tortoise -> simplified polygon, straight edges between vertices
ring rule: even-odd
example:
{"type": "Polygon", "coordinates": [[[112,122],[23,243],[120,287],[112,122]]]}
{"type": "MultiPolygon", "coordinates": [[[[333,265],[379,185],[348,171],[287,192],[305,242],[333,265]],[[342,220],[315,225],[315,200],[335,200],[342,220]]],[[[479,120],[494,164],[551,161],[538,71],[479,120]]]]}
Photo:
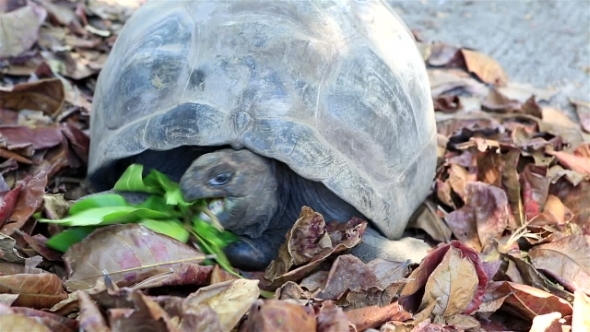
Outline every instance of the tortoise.
{"type": "Polygon", "coordinates": [[[422,251],[424,242],[408,240],[403,234],[409,219],[429,193],[436,166],[436,127],[428,77],[423,59],[407,26],[384,1],[323,0],[319,1],[237,1],[187,0],[183,1],[148,1],[133,14],[122,29],[98,78],[94,97],[90,128],[91,141],[88,170],[88,178],[94,191],[108,191],[130,163],[141,163],[146,171],[157,169],[179,183],[186,200],[206,198],[224,227],[240,236],[240,241],[226,248],[231,263],[242,269],[261,269],[269,264],[305,205],[322,214],[326,221],[346,222],[355,216],[369,221],[363,242],[354,249],[361,259],[410,257],[422,251]]]}

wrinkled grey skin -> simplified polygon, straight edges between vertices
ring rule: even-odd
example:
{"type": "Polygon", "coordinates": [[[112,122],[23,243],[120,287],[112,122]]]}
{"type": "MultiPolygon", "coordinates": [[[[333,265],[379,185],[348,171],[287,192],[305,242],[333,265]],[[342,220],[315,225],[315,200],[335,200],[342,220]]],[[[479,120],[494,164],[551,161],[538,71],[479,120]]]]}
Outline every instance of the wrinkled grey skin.
{"type": "MultiPolygon", "coordinates": [[[[204,154],[227,148],[250,151],[263,158],[252,165],[253,159],[232,162],[242,171],[260,169],[265,176],[258,174],[240,177],[244,187],[265,185],[262,194],[271,197],[252,211],[237,209],[249,226],[226,219],[229,224],[244,236],[241,244],[228,249],[238,263],[251,263],[258,266],[274,255],[288,228],[297,218],[303,204],[325,213],[325,220],[347,221],[357,213],[374,227],[364,239],[366,250],[358,253],[364,257],[409,257],[418,250],[397,246],[411,215],[429,193],[436,166],[436,127],[428,77],[424,62],[407,27],[382,0],[217,1],[212,0],[154,1],[146,2],[125,24],[99,76],[94,96],[90,128],[91,135],[88,174],[96,190],[109,190],[128,164],[133,161],[160,170],[178,182],[196,159],[204,154]],[[270,195],[276,184],[276,196],[270,195]]],[[[192,172],[183,179],[186,196],[199,197],[212,194],[203,188],[204,173],[192,172]]],[[[245,206],[246,199],[235,197],[229,200],[238,206],[245,206]]],[[[230,188],[233,195],[243,194],[248,188],[230,188]]],[[[206,171],[208,161],[194,167],[206,171]]]]}

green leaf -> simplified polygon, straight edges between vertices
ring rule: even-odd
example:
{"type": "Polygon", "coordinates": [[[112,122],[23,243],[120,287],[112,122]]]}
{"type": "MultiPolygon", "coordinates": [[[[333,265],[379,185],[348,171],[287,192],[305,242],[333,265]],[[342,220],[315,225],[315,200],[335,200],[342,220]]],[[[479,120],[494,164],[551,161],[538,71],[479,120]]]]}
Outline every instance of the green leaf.
{"type": "Polygon", "coordinates": [[[184,243],[188,241],[190,234],[188,230],[183,227],[182,223],[178,220],[173,220],[175,219],[161,221],[150,219],[143,219],[139,223],[152,230],[159,233],[164,234],[184,243]]]}
{"type": "Polygon", "coordinates": [[[178,184],[174,182],[168,177],[164,174],[156,170],[152,169],[146,178],[144,179],[144,183],[149,186],[156,188],[161,188],[164,192],[164,196],[168,205],[176,205],[189,206],[193,204],[193,202],[187,202],[185,201],[179,186],[178,184]]]}
{"type": "Polygon", "coordinates": [[[221,232],[209,223],[204,221],[197,217],[193,219],[193,230],[198,234],[205,238],[206,240],[220,248],[223,248],[239,239],[236,235],[228,231],[221,232]]]}
{"type": "Polygon", "coordinates": [[[96,227],[74,227],[65,230],[53,236],[46,241],[46,246],[54,250],[64,253],[73,245],[81,241],[96,229],[96,227]]]}
{"type": "Polygon", "coordinates": [[[143,165],[139,164],[133,164],[128,167],[120,178],[116,183],[113,188],[116,191],[129,191],[134,192],[157,193],[162,193],[162,191],[157,188],[152,187],[145,184],[143,178],[143,165]]]}
{"type": "Polygon", "coordinates": [[[121,195],[115,194],[97,194],[89,196],[78,201],[71,206],[69,210],[69,215],[73,215],[89,209],[98,207],[119,206],[127,206],[129,205],[121,195]]]}
{"type": "Polygon", "coordinates": [[[172,216],[169,214],[145,208],[130,206],[107,206],[88,209],[77,214],[66,217],[66,218],[54,220],[48,219],[39,219],[40,222],[54,223],[63,224],[67,226],[87,226],[106,225],[116,223],[136,222],[142,219],[168,219],[172,216]]]}
{"type": "Polygon", "coordinates": [[[166,200],[163,196],[152,194],[143,202],[140,204],[134,206],[138,207],[142,207],[166,213],[173,215],[177,215],[180,216],[180,214],[175,207],[167,204],[166,200]]]}

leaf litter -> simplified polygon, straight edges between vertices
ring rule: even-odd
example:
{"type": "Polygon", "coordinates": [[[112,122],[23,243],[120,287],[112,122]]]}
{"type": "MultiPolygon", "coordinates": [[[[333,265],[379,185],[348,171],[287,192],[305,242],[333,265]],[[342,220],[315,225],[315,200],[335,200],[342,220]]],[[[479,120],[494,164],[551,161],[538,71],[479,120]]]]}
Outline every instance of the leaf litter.
{"type": "MultiPolygon", "coordinates": [[[[89,146],[88,127],[96,78],[124,22],[143,1],[29,1],[11,0],[0,3],[0,25],[23,32],[17,40],[13,34],[0,33],[0,198],[0,323],[3,329],[41,331],[101,331],[143,328],[160,331],[267,331],[286,330],[327,331],[475,331],[480,330],[589,331],[590,287],[590,101],[571,100],[579,119],[571,119],[550,103],[557,90],[511,81],[499,63],[476,50],[440,43],[418,42],[428,68],[438,133],[438,165],[432,193],[412,218],[409,225],[435,246],[419,264],[378,260],[365,263],[347,252],[361,241],[368,222],[357,218],[338,225],[305,206],[287,235],[277,258],[263,271],[240,271],[236,276],[187,241],[186,231],[165,221],[171,216],[157,209],[150,212],[123,204],[116,195],[73,202],[90,193],[84,180],[89,146]],[[111,208],[135,222],[99,226],[107,214],[97,214],[101,207],[111,208]],[[68,219],[90,209],[95,211],[87,225],[48,222],[68,219]]],[[[171,182],[163,202],[182,204],[171,182]]],[[[141,177],[129,185],[144,186],[141,177]]],[[[204,236],[214,241],[219,232],[204,236]]]]}

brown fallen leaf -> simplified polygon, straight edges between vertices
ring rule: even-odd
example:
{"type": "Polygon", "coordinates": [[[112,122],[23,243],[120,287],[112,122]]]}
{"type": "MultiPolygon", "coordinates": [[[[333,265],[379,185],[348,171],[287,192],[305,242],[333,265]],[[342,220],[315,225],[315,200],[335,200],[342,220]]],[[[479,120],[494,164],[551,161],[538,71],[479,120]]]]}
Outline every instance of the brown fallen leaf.
{"type": "Polygon", "coordinates": [[[286,241],[279,250],[278,257],[270,263],[264,272],[265,289],[274,290],[287,281],[299,281],[308,273],[312,271],[325,260],[332,255],[356,246],[361,241],[368,223],[356,217],[345,223],[333,222],[326,225],[322,216],[304,205],[300,217],[288,232],[286,241]],[[293,255],[298,255],[302,261],[308,261],[292,270],[288,270],[293,266],[294,260],[293,255]],[[311,253],[316,253],[311,258],[311,253]]]}
{"type": "Polygon", "coordinates": [[[495,312],[498,308],[503,307],[531,321],[537,316],[554,312],[559,312],[563,316],[568,316],[572,315],[572,306],[566,301],[552,294],[536,288],[529,286],[506,281],[496,281],[489,284],[487,288],[485,297],[487,302],[480,307],[479,312],[495,312]]]}
{"type": "Polygon", "coordinates": [[[181,263],[171,271],[164,271],[160,274],[155,275],[144,280],[132,288],[137,289],[145,289],[172,286],[192,285],[199,286],[208,285],[213,268],[212,266],[205,266],[192,263],[181,263]]]}
{"type": "Polygon", "coordinates": [[[557,312],[552,312],[554,313],[549,313],[537,316],[533,318],[532,325],[529,332],[544,332],[559,331],[563,331],[562,328],[567,328],[562,325],[566,325],[562,317],[561,313],[557,312]]]}
{"type": "Polygon", "coordinates": [[[165,332],[170,331],[176,331],[175,324],[165,310],[154,300],[138,291],[135,291],[130,294],[130,299],[133,303],[133,308],[113,308],[107,311],[110,326],[112,330],[117,331],[142,330],[159,331],[165,332]]]}
{"type": "Polygon", "coordinates": [[[479,182],[471,182],[466,185],[466,193],[467,201],[463,207],[448,214],[445,218],[446,223],[450,227],[457,239],[478,251],[482,251],[487,246],[491,244],[496,238],[500,237],[508,225],[510,216],[506,194],[501,188],[479,182]]]}
{"type": "MultiPolygon", "coordinates": [[[[317,323],[314,312],[310,308],[288,301],[266,300],[257,300],[250,309],[247,320],[241,326],[239,330],[241,332],[251,331],[264,332],[269,332],[282,331],[286,332],[305,331],[316,331],[317,327],[317,323]]],[[[224,331],[229,331],[229,329],[224,329],[224,331]]]]}
{"type": "Polygon", "coordinates": [[[238,323],[242,317],[249,309],[252,314],[251,307],[256,306],[256,302],[261,293],[258,287],[258,280],[236,279],[214,284],[206,287],[202,287],[187,297],[185,301],[186,305],[193,306],[206,304],[216,312],[223,331],[231,331],[238,323]]]}
{"type": "Polygon", "coordinates": [[[7,221],[0,229],[0,233],[11,236],[16,230],[21,228],[34,213],[39,210],[43,202],[43,196],[47,182],[47,174],[44,172],[38,172],[32,177],[29,176],[19,182],[22,188],[14,208],[7,221]]]}
{"type": "Polygon", "coordinates": [[[434,43],[430,45],[430,54],[427,60],[428,64],[432,66],[441,67],[445,67],[449,68],[458,67],[462,66],[463,60],[459,52],[459,48],[454,46],[442,43],[434,43]]]}
{"type": "Polygon", "coordinates": [[[509,113],[516,112],[520,110],[522,105],[519,101],[510,99],[503,95],[495,88],[490,88],[487,98],[482,101],[482,109],[486,111],[494,112],[509,113]]]}
{"type": "Polygon", "coordinates": [[[0,193],[0,228],[2,228],[12,213],[16,205],[18,197],[21,191],[25,184],[21,182],[11,190],[0,193]]]}
{"type": "Polygon", "coordinates": [[[549,193],[558,197],[562,202],[566,206],[570,209],[573,214],[571,222],[579,226],[585,235],[590,235],[590,195],[587,194],[590,192],[590,181],[581,181],[575,186],[565,179],[559,179],[556,183],[551,185],[549,193]]]}
{"type": "Polygon", "coordinates": [[[61,110],[65,97],[64,87],[60,79],[55,78],[45,79],[32,82],[18,84],[9,91],[0,90],[0,107],[11,109],[17,111],[28,109],[42,111],[48,115],[53,116],[61,110]]]}
{"type": "Polygon", "coordinates": [[[434,106],[434,110],[439,112],[448,113],[454,113],[462,108],[461,100],[458,96],[444,95],[443,96],[439,96],[433,99],[434,106]]]}
{"type": "Polygon", "coordinates": [[[371,288],[380,286],[379,281],[371,268],[364,263],[358,258],[352,255],[347,254],[338,256],[332,265],[326,279],[324,289],[315,296],[322,300],[337,300],[348,291],[357,292],[366,291],[371,288]],[[346,276],[355,276],[355,278],[342,278],[346,276]]]}
{"type": "Polygon", "coordinates": [[[38,30],[45,20],[47,16],[46,10],[34,2],[28,0],[26,5],[12,10],[8,12],[0,12],[0,25],[2,28],[0,31],[0,45],[3,45],[0,49],[0,59],[10,57],[18,56],[23,52],[31,48],[38,38],[38,30]]]}
{"type": "Polygon", "coordinates": [[[6,147],[11,150],[30,146],[35,150],[50,148],[59,145],[63,136],[61,130],[56,127],[44,127],[30,128],[25,126],[9,125],[0,125],[0,143],[5,144],[6,147]]]}
{"type": "Polygon", "coordinates": [[[407,228],[416,228],[421,229],[424,231],[435,240],[441,242],[446,242],[450,241],[452,234],[451,230],[437,213],[438,206],[433,203],[431,199],[426,199],[423,203],[414,213],[409,220],[407,228]]]}
{"type": "Polygon", "coordinates": [[[575,294],[575,298],[573,304],[572,327],[572,331],[590,331],[590,317],[587,312],[590,312],[590,297],[581,290],[577,290],[574,294],[575,294]]]}
{"type": "Polygon", "coordinates": [[[587,132],[590,133],[590,102],[586,101],[578,100],[570,100],[570,104],[571,103],[575,106],[580,124],[583,129],[587,132]]]}
{"type": "Polygon", "coordinates": [[[349,310],[345,312],[350,324],[354,325],[357,331],[364,331],[371,328],[376,328],[389,321],[397,321],[401,322],[406,321],[412,318],[412,314],[404,309],[397,301],[386,306],[373,306],[349,310]]]}
{"type": "Polygon", "coordinates": [[[562,151],[555,151],[551,149],[546,150],[546,153],[555,156],[563,166],[577,172],[585,174],[590,176],[590,143],[579,145],[573,153],[570,153],[562,151]]]}
{"type": "Polygon", "coordinates": [[[33,308],[44,309],[50,308],[55,304],[67,298],[67,295],[63,288],[61,280],[58,276],[52,273],[44,273],[34,274],[24,273],[22,274],[0,276],[0,293],[8,293],[19,294],[18,299],[12,304],[16,306],[24,306],[33,308]]]}
{"type": "Polygon", "coordinates": [[[572,292],[580,290],[590,294],[590,235],[578,235],[563,238],[552,242],[539,245],[531,249],[528,254],[532,263],[535,267],[559,281],[565,288],[572,292]]]}
{"type": "Polygon", "coordinates": [[[432,273],[429,277],[426,283],[423,297],[418,311],[414,316],[415,321],[419,322],[432,316],[430,315],[449,317],[459,314],[466,310],[473,300],[476,295],[479,282],[474,265],[468,260],[463,259],[460,249],[450,247],[432,273]]]}
{"type": "Polygon", "coordinates": [[[341,307],[336,306],[332,301],[325,301],[321,303],[319,308],[319,312],[316,319],[317,323],[317,332],[330,332],[349,331],[349,326],[348,319],[341,307]]]}
{"type": "Polygon", "coordinates": [[[80,316],[78,317],[80,329],[91,332],[106,331],[110,330],[107,323],[99,309],[97,305],[86,292],[82,291],[76,291],[78,298],[80,309],[80,316]]]}
{"type": "MultiPolygon", "coordinates": [[[[488,281],[487,275],[483,269],[481,260],[476,251],[460,242],[455,240],[447,244],[440,244],[427,255],[420,264],[408,277],[411,281],[405,284],[401,289],[399,303],[407,310],[411,312],[416,312],[420,306],[422,299],[422,295],[430,277],[442,261],[448,251],[452,248],[459,249],[461,253],[461,259],[465,260],[472,264],[475,270],[475,274],[471,277],[477,280],[477,287],[469,304],[461,313],[467,315],[477,310],[482,300],[488,281]]],[[[436,280],[431,281],[436,283],[436,280]]]]}
{"type": "MultiPolygon", "coordinates": [[[[0,316],[0,326],[4,329],[11,331],[16,331],[39,332],[52,332],[52,330],[41,322],[40,322],[33,318],[30,318],[20,314],[4,314],[0,316]]],[[[0,20],[0,24],[2,23],[0,20]]]]}
{"type": "Polygon", "coordinates": [[[69,331],[73,332],[78,331],[79,325],[77,320],[66,317],[61,316],[51,312],[31,308],[23,307],[11,307],[12,311],[17,314],[21,314],[26,316],[30,318],[33,318],[42,323],[53,331],[67,332],[69,331]]]}
{"type": "Polygon", "coordinates": [[[182,263],[199,263],[205,259],[205,255],[198,250],[186,244],[164,235],[152,231],[139,224],[123,224],[106,226],[98,228],[81,242],[75,244],[64,254],[63,258],[69,273],[69,278],[64,283],[69,292],[73,291],[92,288],[98,279],[102,278],[106,274],[116,283],[132,284],[177,267],[182,263]]]}
{"type": "Polygon", "coordinates": [[[498,86],[505,86],[508,80],[508,76],[498,62],[492,58],[482,53],[475,51],[465,49],[461,49],[461,53],[464,59],[467,70],[475,75],[484,82],[498,86]]]}

